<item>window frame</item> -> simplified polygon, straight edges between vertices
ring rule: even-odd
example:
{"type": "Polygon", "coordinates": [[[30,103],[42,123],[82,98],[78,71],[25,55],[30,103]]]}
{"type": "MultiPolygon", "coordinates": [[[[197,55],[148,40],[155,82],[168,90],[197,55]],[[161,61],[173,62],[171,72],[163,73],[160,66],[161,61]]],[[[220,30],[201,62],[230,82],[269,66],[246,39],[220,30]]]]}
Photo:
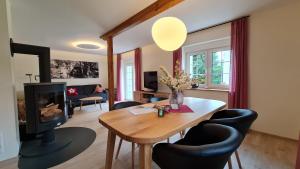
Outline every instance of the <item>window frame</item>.
{"type": "Polygon", "coordinates": [[[221,85],[223,84],[217,85],[212,83],[212,62],[213,52],[224,51],[230,51],[230,63],[229,82],[231,81],[232,58],[232,54],[231,50],[229,46],[221,46],[223,47],[210,48],[198,50],[191,51],[187,51],[185,54],[185,71],[186,73],[191,75],[190,68],[190,56],[199,54],[203,52],[204,54],[205,52],[206,60],[206,83],[204,84],[200,84],[198,88],[209,89],[216,89],[227,90],[229,89],[229,85],[221,85]]]}
{"type": "MultiPolygon", "coordinates": [[[[186,56],[186,61],[185,72],[190,75],[191,78],[191,74],[190,69],[191,71],[190,62],[190,56],[195,55],[202,53],[204,53],[206,58],[205,60],[206,60],[205,64],[206,66],[205,75],[207,75],[207,70],[208,72],[207,67],[208,66],[207,59],[208,55],[206,54],[208,54],[206,50],[196,50],[198,51],[188,52],[187,51],[185,58],[186,56]]],[[[207,84],[206,86],[207,80],[207,76],[206,78],[206,83],[204,84],[199,84],[199,88],[207,88],[207,84]]]]}

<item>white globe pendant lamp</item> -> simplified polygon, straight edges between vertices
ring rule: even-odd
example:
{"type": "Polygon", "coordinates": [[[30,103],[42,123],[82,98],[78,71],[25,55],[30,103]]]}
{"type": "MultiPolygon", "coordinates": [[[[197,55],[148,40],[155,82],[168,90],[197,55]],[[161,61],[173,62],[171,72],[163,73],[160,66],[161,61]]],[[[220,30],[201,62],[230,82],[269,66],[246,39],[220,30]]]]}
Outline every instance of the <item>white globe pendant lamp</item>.
{"type": "Polygon", "coordinates": [[[166,51],[174,51],[181,47],[185,41],[187,36],[187,30],[185,24],[179,19],[175,17],[164,17],[159,19],[153,24],[152,29],[152,37],[155,43],[162,49],[166,51]]]}

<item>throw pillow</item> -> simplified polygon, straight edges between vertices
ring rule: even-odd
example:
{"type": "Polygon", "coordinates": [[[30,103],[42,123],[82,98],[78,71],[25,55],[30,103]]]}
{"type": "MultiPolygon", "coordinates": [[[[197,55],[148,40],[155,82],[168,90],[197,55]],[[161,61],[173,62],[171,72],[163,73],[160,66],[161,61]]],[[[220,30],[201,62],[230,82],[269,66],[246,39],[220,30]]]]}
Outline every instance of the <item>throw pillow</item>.
{"type": "Polygon", "coordinates": [[[96,94],[97,93],[99,93],[103,92],[103,88],[99,85],[97,85],[95,89],[96,94]]]}
{"type": "Polygon", "coordinates": [[[78,96],[78,89],[76,88],[67,88],[67,96],[78,96]]]}

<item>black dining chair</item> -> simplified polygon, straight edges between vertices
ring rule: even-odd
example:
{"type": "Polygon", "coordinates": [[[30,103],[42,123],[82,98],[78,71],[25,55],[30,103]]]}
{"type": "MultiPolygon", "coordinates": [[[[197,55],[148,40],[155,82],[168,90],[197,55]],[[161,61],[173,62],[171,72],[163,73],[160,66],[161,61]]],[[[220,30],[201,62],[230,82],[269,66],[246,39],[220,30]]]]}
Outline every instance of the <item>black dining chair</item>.
{"type": "MultiPolygon", "coordinates": [[[[128,108],[129,107],[141,105],[142,103],[137,102],[133,101],[125,101],[127,102],[123,102],[117,103],[112,106],[112,110],[115,110],[124,108],[128,108]]],[[[119,155],[123,140],[121,137],[118,145],[117,152],[115,158],[117,159],[119,155]]],[[[132,142],[132,169],[134,169],[134,157],[135,147],[135,143],[132,142]]]]}
{"type": "MultiPolygon", "coordinates": [[[[244,139],[253,122],[257,119],[258,114],[254,111],[249,109],[226,109],[228,110],[223,110],[219,111],[214,114],[213,115],[209,121],[206,122],[210,123],[214,123],[221,124],[233,127],[239,131],[243,137],[243,139],[244,139]]],[[[236,149],[235,154],[238,164],[239,168],[241,169],[242,167],[238,151],[236,149]]],[[[232,168],[231,159],[230,157],[228,161],[229,169],[231,169],[232,168]]]]}
{"type": "Polygon", "coordinates": [[[160,143],[154,146],[153,151],[152,157],[155,163],[162,169],[223,169],[232,153],[238,148],[242,140],[241,134],[235,129],[229,126],[222,125],[218,124],[209,124],[203,123],[191,128],[187,133],[184,138],[180,140],[173,144],[167,143],[160,143]]]}

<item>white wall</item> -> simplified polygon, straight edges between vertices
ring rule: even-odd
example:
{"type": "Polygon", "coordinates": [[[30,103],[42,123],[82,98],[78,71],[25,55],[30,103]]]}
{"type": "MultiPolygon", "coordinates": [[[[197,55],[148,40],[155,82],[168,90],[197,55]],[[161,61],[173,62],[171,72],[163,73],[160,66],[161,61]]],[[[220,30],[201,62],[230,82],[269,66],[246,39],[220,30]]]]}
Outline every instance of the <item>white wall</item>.
{"type": "MultiPolygon", "coordinates": [[[[107,56],[96,55],[83,53],[65,51],[57,50],[51,50],[50,55],[51,59],[71,60],[76,61],[81,61],[98,62],[99,70],[99,78],[77,79],[52,79],[52,82],[67,82],[67,85],[77,85],[98,84],[102,84],[102,86],[106,88],[108,87],[107,76],[107,56]]],[[[39,74],[39,68],[38,59],[35,55],[15,54],[12,60],[13,64],[13,72],[15,79],[15,83],[17,95],[18,98],[23,98],[24,94],[24,90],[23,83],[29,83],[29,78],[25,74],[29,73],[33,74],[32,78],[32,82],[40,82],[34,80],[34,76],[39,74]]]]}
{"type": "Polygon", "coordinates": [[[3,151],[0,151],[0,161],[16,156],[18,154],[19,144],[19,139],[17,133],[16,114],[15,107],[14,88],[12,75],[11,60],[9,42],[9,37],[10,37],[8,24],[7,11],[7,1],[1,0],[0,3],[0,83],[0,105],[1,109],[0,110],[0,146],[3,151]],[[1,145],[2,141],[3,145],[1,145]]]}
{"type": "Polygon", "coordinates": [[[57,59],[66,60],[79,61],[98,62],[99,70],[99,78],[78,79],[52,79],[52,82],[67,82],[67,85],[77,85],[96,84],[102,84],[102,86],[106,88],[108,87],[107,76],[107,57],[105,56],[90,54],[74,52],[63,51],[59,50],[51,50],[51,59],[57,59]]]}
{"type": "Polygon", "coordinates": [[[32,78],[31,76],[32,82],[38,82],[39,82],[39,79],[37,77],[37,81],[35,81],[34,75],[39,75],[39,62],[38,57],[34,55],[18,54],[14,54],[14,56],[12,60],[12,64],[14,80],[15,87],[17,95],[17,98],[23,98],[24,96],[24,83],[28,83],[30,82],[29,77],[24,74],[32,74],[32,78]]]}
{"type": "Polygon", "coordinates": [[[254,125],[254,129],[260,131],[294,139],[298,139],[298,136],[300,128],[300,111],[299,107],[300,99],[300,65],[299,67],[300,59],[299,49],[300,45],[300,2],[298,1],[283,6],[273,7],[273,9],[269,9],[254,13],[250,18],[250,44],[249,48],[250,84],[249,92],[250,96],[250,107],[258,112],[259,116],[254,125]]]}
{"type": "Polygon", "coordinates": [[[188,35],[187,39],[183,46],[183,47],[198,44],[200,44],[204,42],[210,42],[216,40],[227,38],[229,38],[231,33],[230,34],[231,28],[229,23],[227,24],[226,24],[215,27],[201,31],[193,33],[188,35]]]}
{"type": "MultiPolygon", "coordinates": [[[[171,74],[172,72],[173,56],[172,52],[168,52],[161,50],[156,44],[153,44],[149,45],[142,47],[141,52],[142,50],[142,89],[144,85],[144,80],[143,72],[148,71],[158,71],[160,67],[161,66],[165,67],[171,74]]],[[[158,87],[158,91],[166,92],[170,92],[170,91],[166,86],[160,85],[158,87]]]]}
{"type": "Polygon", "coordinates": [[[219,100],[224,102],[228,104],[228,91],[216,90],[209,90],[195,89],[191,89],[189,90],[185,90],[184,93],[185,96],[195,97],[208,99],[219,100]]]}

